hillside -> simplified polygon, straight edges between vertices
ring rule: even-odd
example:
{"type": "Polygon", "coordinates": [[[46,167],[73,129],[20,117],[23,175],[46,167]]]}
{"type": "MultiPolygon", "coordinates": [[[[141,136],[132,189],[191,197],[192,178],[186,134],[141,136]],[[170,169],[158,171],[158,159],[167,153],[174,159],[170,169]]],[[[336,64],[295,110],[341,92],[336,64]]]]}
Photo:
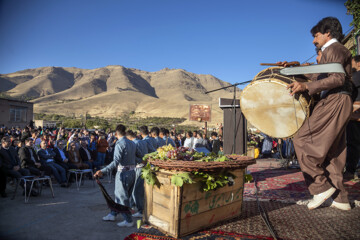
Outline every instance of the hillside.
{"type": "Polygon", "coordinates": [[[0,74],[0,91],[14,97],[25,96],[31,98],[34,103],[34,112],[41,113],[54,113],[66,115],[82,115],[86,113],[93,116],[114,117],[127,113],[132,112],[141,117],[153,116],[174,117],[180,117],[189,118],[189,104],[212,104],[212,125],[222,121],[222,111],[218,106],[218,97],[233,98],[233,92],[232,88],[205,95],[206,91],[230,85],[229,83],[222,81],[211,75],[194,74],[181,69],[165,69],[155,72],[150,72],[119,66],[108,66],[102,68],[88,69],[53,67],[46,67],[24,70],[8,74],[0,74]]]}

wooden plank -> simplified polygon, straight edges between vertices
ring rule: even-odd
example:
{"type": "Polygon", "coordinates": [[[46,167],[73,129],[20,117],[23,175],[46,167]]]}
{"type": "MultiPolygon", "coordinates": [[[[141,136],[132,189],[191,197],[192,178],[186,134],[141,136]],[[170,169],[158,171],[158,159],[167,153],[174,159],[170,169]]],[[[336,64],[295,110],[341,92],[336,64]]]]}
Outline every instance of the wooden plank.
{"type": "Polygon", "coordinates": [[[165,207],[169,209],[172,201],[171,198],[171,196],[165,195],[155,191],[153,193],[153,203],[156,203],[165,207]]]}
{"type": "Polygon", "coordinates": [[[187,218],[188,216],[200,214],[207,211],[215,210],[220,207],[224,206],[229,205],[237,201],[242,201],[243,193],[243,189],[241,186],[240,188],[232,190],[228,192],[218,193],[217,191],[213,191],[207,192],[205,198],[193,200],[188,202],[182,203],[181,212],[181,219],[187,218]]]}
{"type": "Polygon", "coordinates": [[[165,206],[153,202],[152,207],[153,211],[151,215],[162,220],[166,222],[170,222],[172,218],[170,217],[173,217],[169,214],[170,210],[170,209],[165,206]]]}
{"type": "Polygon", "coordinates": [[[183,236],[197,231],[223,221],[234,218],[241,215],[242,205],[242,201],[237,201],[231,204],[223,206],[216,209],[192,216],[193,215],[188,215],[186,218],[181,220],[179,236],[183,236]]]}
{"type": "Polygon", "coordinates": [[[144,218],[143,218],[145,222],[147,222],[149,218],[153,211],[152,207],[153,197],[152,199],[153,191],[153,186],[146,184],[146,182],[144,182],[145,201],[144,208],[144,218]]]}
{"type": "Polygon", "coordinates": [[[171,196],[171,192],[173,187],[176,187],[172,185],[167,184],[169,185],[161,185],[160,188],[156,186],[153,187],[153,191],[155,193],[153,194],[158,193],[162,195],[167,196],[169,199],[171,196]]]}
{"type": "Polygon", "coordinates": [[[169,223],[158,218],[152,215],[150,215],[149,218],[148,222],[154,226],[161,231],[162,231],[166,233],[170,231],[169,223]]]}

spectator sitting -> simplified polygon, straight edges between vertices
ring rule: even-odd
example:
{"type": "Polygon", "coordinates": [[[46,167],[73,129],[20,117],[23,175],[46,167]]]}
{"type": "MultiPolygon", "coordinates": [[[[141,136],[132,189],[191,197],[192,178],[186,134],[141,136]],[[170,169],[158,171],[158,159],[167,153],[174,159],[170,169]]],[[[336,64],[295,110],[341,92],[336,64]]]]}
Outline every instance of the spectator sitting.
{"type": "Polygon", "coordinates": [[[25,139],[25,145],[19,149],[19,156],[21,163],[22,168],[27,169],[29,170],[31,174],[37,176],[41,177],[42,175],[42,171],[41,173],[42,170],[45,176],[50,176],[52,172],[52,170],[49,166],[45,166],[40,163],[40,160],[36,152],[33,147],[34,146],[34,142],[32,138],[29,138],[25,139]]]}
{"type": "Polygon", "coordinates": [[[186,147],[190,149],[190,150],[194,148],[194,144],[195,140],[193,137],[193,133],[190,131],[189,130],[186,134],[186,138],[184,142],[184,147],[186,147]]]}
{"type": "Polygon", "coordinates": [[[68,153],[69,157],[69,159],[70,163],[74,164],[79,169],[88,169],[89,167],[89,165],[84,163],[83,162],[80,155],[79,151],[76,147],[76,146],[75,142],[72,142],[69,147],[68,153]]]}
{"type": "Polygon", "coordinates": [[[62,187],[67,187],[69,186],[65,183],[67,182],[66,175],[66,170],[58,164],[56,163],[54,159],[56,155],[50,148],[47,148],[47,144],[46,141],[42,141],[40,144],[41,149],[38,151],[38,155],[42,164],[42,165],[51,167],[52,171],[53,174],[57,181],[61,186],[62,187]]]}
{"type": "Polygon", "coordinates": [[[158,148],[164,146],[166,143],[164,139],[160,137],[159,138],[159,133],[160,131],[158,127],[153,127],[151,130],[151,134],[154,139],[155,139],[156,143],[156,148],[158,148]]]}
{"type": "MultiPolygon", "coordinates": [[[[1,142],[0,155],[0,159],[2,163],[3,173],[8,176],[15,178],[19,181],[20,181],[20,185],[23,189],[24,187],[24,182],[19,179],[23,176],[29,176],[30,174],[29,170],[22,168],[21,169],[21,164],[17,153],[13,147],[11,147],[11,142],[9,137],[7,136],[6,136],[2,138],[1,142]]],[[[38,195],[35,191],[30,194],[34,195],[38,195]]],[[[29,191],[29,189],[26,190],[29,191]]]]}
{"type": "Polygon", "coordinates": [[[77,150],[80,148],[80,144],[78,135],[79,134],[75,133],[72,135],[71,136],[68,141],[67,150],[69,150],[69,147],[71,143],[74,143],[77,150]]]}
{"type": "Polygon", "coordinates": [[[85,140],[81,140],[80,142],[81,146],[79,150],[80,158],[82,159],[83,163],[87,164],[91,169],[98,168],[103,165],[100,165],[100,162],[95,161],[95,159],[93,159],[90,152],[87,147],[87,141],[85,140]]]}
{"type": "Polygon", "coordinates": [[[56,154],[54,159],[57,164],[58,164],[66,170],[73,169],[77,169],[77,166],[71,163],[70,164],[68,153],[69,152],[65,151],[65,141],[61,140],[60,139],[57,143],[57,147],[55,148],[54,149],[55,154],[56,154]]]}
{"type": "Polygon", "coordinates": [[[105,162],[106,152],[109,146],[109,145],[106,138],[104,133],[101,133],[100,136],[99,140],[97,142],[97,162],[99,162],[99,165],[102,166],[103,166],[105,162]]]}

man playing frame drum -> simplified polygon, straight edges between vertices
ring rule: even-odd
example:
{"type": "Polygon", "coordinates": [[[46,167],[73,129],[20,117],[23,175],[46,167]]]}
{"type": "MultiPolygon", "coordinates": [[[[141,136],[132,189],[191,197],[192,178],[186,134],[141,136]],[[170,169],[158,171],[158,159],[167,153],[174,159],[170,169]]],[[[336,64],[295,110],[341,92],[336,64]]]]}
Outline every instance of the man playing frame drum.
{"type": "MultiPolygon", "coordinates": [[[[321,48],[322,54],[320,64],[333,63],[341,63],[346,73],[341,73],[311,74],[311,82],[295,82],[287,86],[291,89],[291,95],[307,91],[310,96],[320,92],[320,100],[314,108],[311,116],[307,119],[294,137],[294,144],[298,160],[310,193],[315,196],[307,205],[310,210],[318,207],[330,197],[334,200],[331,206],[342,210],[350,210],[351,208],[348,199],[348,195],[343,184],[343,171],[346,161],[346,152],[345,129],[352,113],[351,86],[351,54],[348,49],[339,43],[343,37],[341,24],[338,19],[332,17],[328,17],[323,19],[310,30],[314,38],[313,42],[317,48],[321,48]]],[[[283,65],[286,66],[286,62],[282,62],[283,65]]]]}

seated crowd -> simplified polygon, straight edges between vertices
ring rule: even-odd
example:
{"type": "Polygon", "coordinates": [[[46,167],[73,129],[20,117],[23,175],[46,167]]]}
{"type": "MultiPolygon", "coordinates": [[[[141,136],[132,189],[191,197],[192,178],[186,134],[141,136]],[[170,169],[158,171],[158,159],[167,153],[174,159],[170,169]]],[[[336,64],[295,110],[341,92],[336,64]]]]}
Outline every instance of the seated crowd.
{"type": "MultiPolygon", "coordinates": [[[[101,169],[112,161],[116,142],[115,132],[108,130],[107,132],[95,130],[93,133],[85,129],[46,129],[26,127],[25,129],[0,127],[0,134],[1,143],[0,152],[0,193],[2,197],[6,197],[6,182],[9,177],[15,180],[19,180],[24,176],[35,176],[39,177],[48,176],[53,176],[61,187],[68,187],[73,180],[68,181],[69,173],[69,169],[92,169],[95,171],[101,169]]],[[[153,127],[149,132],[147,126],[141,126],[138,132],[128,131],[126,137],[135,142],[140,142],[146,145],[146,150],[144,154],[156,151],[157,148],[169,144],[175,147],[179,147],[183,146],[192,149],[201,148],[205,148],[216,153],[222,152],[222,145],[221,134],[219,138],[216,132],[211,133],[211,139],[208,139],[199,131],[180,133],[163,128],[153,127]]],[[[35,197],[37,193],[34,189],[31,193],[35,197]]],[[[20,186],[24,188],[24,183],[20,180],[20,186]]],[[[24,192],[30,190],[25,188],[24,192]]],[[[140,175],[141,171],[137,174],[140,175]]]]}

